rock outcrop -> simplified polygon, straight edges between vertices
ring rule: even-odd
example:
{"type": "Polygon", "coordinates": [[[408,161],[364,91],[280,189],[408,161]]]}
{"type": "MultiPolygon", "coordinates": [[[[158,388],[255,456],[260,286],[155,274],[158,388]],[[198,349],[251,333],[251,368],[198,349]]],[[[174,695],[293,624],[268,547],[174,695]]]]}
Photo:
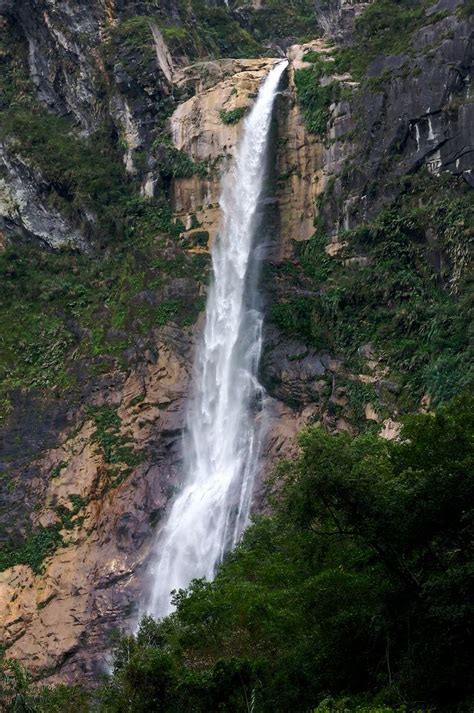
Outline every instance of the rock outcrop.
{"type": "MultiPolygon", "coordinates": [[[[124,164],[127,172],[141,182],[143,195],[153,196],[160,179],[160,172],[151,150],[157,126],[166,116],[173,104],[174,66],[170,53],[153,16],[146,17],[154,8],[144,8],[137,27],[132,23],[131,30],[136,35],[131,42],[123,42],[122,27],[127,29],[131,8],[115,2],[57,3],[51,0],[42,0],[38,3],[7,3],[2,7],[0,21],[5,32],[17,40],[7,60],[21,67],[33,88],[39,111],[46,111],[69,121],[71,131],[82,137],[92,137],[106,126],[121,139],[124,164]]],[[[69,245],[85,250],[95,227],[96,217],[92,212],[84,212],[73,222],[51,207],[51,194],[58,188],[43,178],[38,166],[27,166],[17,156],[13,145],[3,142],[0,162],[1,174],[10,189],[0,203],[0,226],[6,235],[24,234],[43,241],[53,247],[69,245]]],[[[170,3],[168,11],[179,19],[174,3],[170,3]]]]}
{"type": "Polygon", "coordinates": [[[257,93],[259,84],[276,60],[227,60],[201,63],[187,68],[183,73],[182,85],[193,86],[196,93],[192,98],[178,106],[170,119],[172,140],[177,149],[184,152],[195,161],[206,162],[209,174],[204,178],[198,175],[187,178],[174,178],[171,188],[171,200],[173,208],[187,229],[191,230],[199,223],[199,231],[206,231],[212,241],[218,228],[219,218],[220,177],[227,168],[232,157],[242,128],[243,113],[249,110],[257,93]],[[226,121],[226,114],[237,110],[237,120],[226,121]]]}
{"type": "Polygon", "coordinates": [[[9,154],[8,148],[0,145],[0,229],[7,235],[19,234],[25,239],[31,238],[39,241],[52,248],[58,248],[68,246],[79,247],[82,251],[87,251],[87,242],[84,235],[73,222],[51,206],[49,201],[50,187],[39,172],[15,155],[9,154]]]}
{"type": "Polygon", "coordinates": [[[347,98],[331,107],[330,138],[323,161],[327,178],[331,183],[331,200],[322,206],[322,215],[335,240],[338,234],[374,217],[381,208],[395,198],[400,189],[400,177],[411,174],[423,167],[436,176],[445,173],[461,177],[472,187],[474,104],[472,100],[471,78],[474,56],[472,18],[461,15],[462,2],[447,2],[441,1],[426,9],[426,25],[413,33],[406,52],[398,55],[380,55],[368,66],[368,81],[362,87],[349,76],[335,75],[326,79],[339,81],[344,88],[347,98]]]}
{"type": "Polygon", "coordinates": [[[32,465],[32,475],[24,496],[38,504],[32,515],[32,526],[45,528],[60,523],[61,545],[45,561],[41,572],[33,573],[30,566],[19,565],[0,573],[1,638],[11,656],[26,662],[33,671],[56,673],[69,680],[92,678],[105,669],[109,647],[108,634],[113,628],[122,628],[125,619],[132,623],[145,599],[147,573],[143,565],[149,561],[156,529],[169,497],[180,482],[181,436],[184,420],[183,408],[191,364],[190,340],[172,328],[166,328],[165,333],[157,334],[155,355],[150,350],[124,380],[120,375],[95,385],[90,408],[112,408],[120,420],[120,434],[131,444],[139,464],[120,478],[97,439],[94,419],[83,411],[69,428],[57,434],[57,446],[39,454],[32,465]]]}

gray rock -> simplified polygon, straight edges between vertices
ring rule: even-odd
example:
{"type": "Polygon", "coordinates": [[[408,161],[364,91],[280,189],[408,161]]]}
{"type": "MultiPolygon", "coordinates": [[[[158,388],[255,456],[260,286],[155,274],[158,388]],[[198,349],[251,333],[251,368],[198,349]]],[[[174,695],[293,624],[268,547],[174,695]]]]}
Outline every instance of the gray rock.
{"type": "Polygon", "coordinates": [[[400,175],[412,173],[424,165],[432,173],[448,172],[463,177],[468,184],[474,185],[474,105],[469,97],[474,65],[474,50],[472,40],[472,18],[461,18],[456,13],[458,0],[440,0],[435,11],[452,13],[416,31],[411,42],[414,55],[379,56],[370,65],[369,74],[375,84],[352,93],[349,112],[341,127],[336,120],[331,126],[331,143],[326,148],[324,161],[328,174],[334,176],[333,199],[323,205],[322,213],[328,229],[333,235],[371,219],[398,195],[400,175]],[[344,142],[344,133],[352,123],[357,130],[353,143],[344,142]],[[351,113],[359,120],[355,126],[351,113]],[[364,156],[363,161],[357,161],[356,156],[364,156]],[[340,175],[344,168],[344,181],[340,175]]]}
{"type": "Polygon", "coordinates": [[[80,230],[69,220],[51,206],[48,200],[50,193],[50,187],[38,172],[34,170],[18,157],[9,154],[5,146],[0,144],[0,227],[8,237],[12,238],[16,236],[34,238],[53,248],[69,246],[86,250],[87,246],[86,240],[80,230]]]}
{"type": "Polygon", "coordinates": [[[302,342],[285,338],[276,330],[270,330],[266,337],[261,369],[261,379],[270,394],[275,397],[288,402],[302,404],[313,402],[318,400],[321,387],[318,382],[326,373],[325,356],[313,349],[310,349],[302,342]]]}

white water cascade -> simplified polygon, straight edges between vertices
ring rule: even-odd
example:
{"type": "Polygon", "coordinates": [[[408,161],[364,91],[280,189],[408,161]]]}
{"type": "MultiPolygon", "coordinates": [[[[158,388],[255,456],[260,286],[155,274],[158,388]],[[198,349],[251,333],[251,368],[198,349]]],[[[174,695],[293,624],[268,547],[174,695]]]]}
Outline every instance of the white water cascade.
{"type": "Polygon", "coordinates": [[[193,578],[212,578],[225,553],[236,544],[248,522],[261,438],[262,388],[258,382],[257,374],[262,342],[262,314],[259,307],[255,250],[258,230],[258,205],[264,187],[268,140],[272,111],[280,78],[288,63],[284,59],[273,67],[261,87],[255,103],[244,123],[242,137],[232,166],[223,179],[220,203],[222,215],[220,230],[212,249],[213,281],[208,295],[204,333],[195,360],[193,391],[188,410],[188,430],[184,442],[186,473],[183,487],[173,503],[167,521],[159,535],[156,547],[158,553],[153,572],[154,585],[149,610],[156,617],[166,616],[172,609],[170,591],[187,587],[193,578]]]}

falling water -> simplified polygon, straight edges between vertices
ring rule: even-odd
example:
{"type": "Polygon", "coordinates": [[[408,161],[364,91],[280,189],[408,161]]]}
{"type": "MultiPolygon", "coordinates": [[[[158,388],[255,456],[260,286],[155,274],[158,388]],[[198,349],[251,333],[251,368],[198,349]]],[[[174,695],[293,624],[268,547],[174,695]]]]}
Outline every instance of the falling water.
{"type": "Polygon", "coordinates": [[[208,296],[204,334],[196,355],[193,392],[188,411],[188,432],[184,443],[186,474],[183,489],[175,500],[157,543],[158,557],[153,571],[154,588],[149,609],[156,616],[163,616],[171,612],[170,591],[187,586],[193,578],[203,577],[211,579],[225,552],[237,542],[248,521],[261,437],[261,419],[258,415],[263,395],[257,376],[262,340],[262,315],[259,309],[255,264],[255,245],[258,229],[258,206],[265,178],[266,155],[272,110],[280,78],[288,62],[283,61],[274,66],[261,87],[256,101],[244,124],[242,136],[233,165],[224,177],[220,202],[222,213],[221,229],[212,249],[213,281],[208,296]]]}

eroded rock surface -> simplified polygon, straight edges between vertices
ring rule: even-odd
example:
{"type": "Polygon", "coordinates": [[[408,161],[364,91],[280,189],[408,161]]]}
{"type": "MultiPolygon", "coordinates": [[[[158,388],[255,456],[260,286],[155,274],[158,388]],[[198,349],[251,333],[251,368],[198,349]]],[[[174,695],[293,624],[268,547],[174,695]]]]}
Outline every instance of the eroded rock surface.
{"type": "Polygon", "coordinates": [[[95,435],[96,427],[87,413],[79,414],[75,426],[58,434],[59,445],[41,454],[34,464],[36,472],[28,487],[35,495],[39,505],[32,514],[33,525],[47,527],[62,521],[63,545],[45,560],[42,573],[34,574],[29,566],[19,565],[0,573],[0,600],[2,604],[1,637],[11,656],[26,662],[35,671],[60,672],[60,677],[73,681],[96,675],[105,664],[109,647],[108,632],[114,628],[122,628],[125,621],[132,622],[144,600],[145,563],[149,561],[156,529],[168,500],[179,483],[181,475],[181,436],[184,423],[184,406],[191,360],[191,343],[170,327],[157,337],[156,355],[137,365],[126,377],[106,390],[97,389],[92,406],[113,408],[119,416],[121,433],[127,437],[141,463],[118,479],[95,435]]]}
{"type": "Polygon", "coordinates": [[[171,187],[171,198],[174,209],[188,230],[193,224],[193,220],[200,224],[200,229],[208,232],[210,240],[214,238],[219,222],[220,177],[227,167],[233,155],[242,127],[242,119],[226,124],[222,114],[236,110],[248,111],[254,101],[260,83],[276,60],[226,60],[202,63],[187,68],[182,81],[195,87],[196,95],[178,106],[171,118],[171,131],[174,145],[194,160],[207,162],[210,176],[203,178],[197,175],[187,178],[175,178],[171,187]]]}

